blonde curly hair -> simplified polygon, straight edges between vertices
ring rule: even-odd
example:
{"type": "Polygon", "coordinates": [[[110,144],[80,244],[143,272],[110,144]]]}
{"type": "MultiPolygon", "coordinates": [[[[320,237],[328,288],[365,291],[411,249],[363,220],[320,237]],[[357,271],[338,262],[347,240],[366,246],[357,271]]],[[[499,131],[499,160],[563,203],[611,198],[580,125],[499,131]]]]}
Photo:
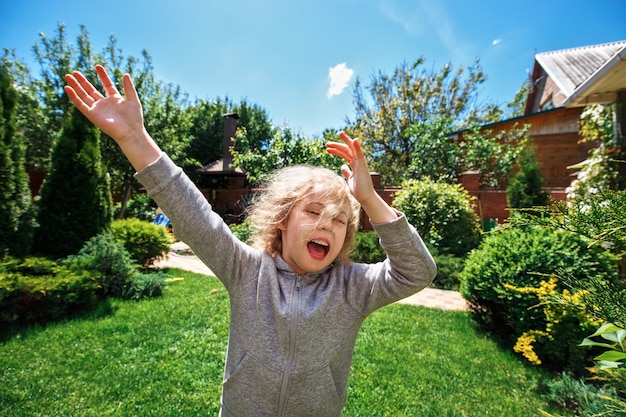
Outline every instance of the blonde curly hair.
{"type": "Polygon", "coordinates": [[[273,256],[282,252],[282,245],[280,225],[287,221],[292,209],[306,196],[315,193],[321,203],[325,205],[326,214],[334,216],[338,214],[339,208],[349,206],[346,237],[337,259],[349,263],[349,255],[353,248],[356,233],[358,229],[360,220],[360,204],[352,195],[344,178],[329,169],[308,165],[297,165],[277,170],[270,174],[266,182],[255,195],[247,210],[247,216],[253,230],[250,242],[253,247],[266,250],[273,256]]]}

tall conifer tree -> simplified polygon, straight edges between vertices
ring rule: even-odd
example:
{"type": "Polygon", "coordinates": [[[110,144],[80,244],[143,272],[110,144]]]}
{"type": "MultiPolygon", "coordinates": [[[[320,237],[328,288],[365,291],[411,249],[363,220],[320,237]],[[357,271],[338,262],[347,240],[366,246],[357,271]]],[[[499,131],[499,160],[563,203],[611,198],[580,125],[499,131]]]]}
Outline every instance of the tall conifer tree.
{"type": "Polygon", "coordinates": [[[37,253],[53,257],[63,257],[76,253],[88,239],[103,231],[111,223],[112,203],[108,176],[101,157],[99,146],[100,131],[77,111],[73,109],[63,123],[61,132],[53,148],[51,158],[51,168],[42,186],[39,203],[39,227],[36,235],[35,246],[37,253]]]}

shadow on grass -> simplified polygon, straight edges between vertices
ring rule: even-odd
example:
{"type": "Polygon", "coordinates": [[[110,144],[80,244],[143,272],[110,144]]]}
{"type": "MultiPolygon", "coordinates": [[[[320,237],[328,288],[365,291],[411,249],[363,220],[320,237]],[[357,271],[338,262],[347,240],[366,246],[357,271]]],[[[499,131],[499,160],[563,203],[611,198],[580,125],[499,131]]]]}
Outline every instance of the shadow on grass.
{"type": "Polygon", "coordinates": [[[83,320],[97,320],[111,315],[117,310],[113,306],[110,299],[102,299],[95,303],[92,308],[77,310],[53,320],[44,320],[13,323],[3,323],[0,327],[0,343],[5,343],[16,337],[25,338],[45,329],[48,325],[61,323],[66,321],[83,320]]]}

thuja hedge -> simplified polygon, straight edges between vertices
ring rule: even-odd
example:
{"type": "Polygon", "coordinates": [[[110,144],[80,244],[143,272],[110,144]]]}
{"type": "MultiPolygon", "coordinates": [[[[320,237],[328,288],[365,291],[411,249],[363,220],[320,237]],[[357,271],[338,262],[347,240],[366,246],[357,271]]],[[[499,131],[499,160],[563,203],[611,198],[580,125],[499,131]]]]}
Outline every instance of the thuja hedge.
{"type": "Polygon", "coordinates": [[[53,321],[73,313],[92,308],[98,299],[98,290],[99,286],[97,277],[87,271],[76,271],[45,258],[32,257],[21,260],[7,257],[0,264],[0,323],[20,323],[53,321]]]}

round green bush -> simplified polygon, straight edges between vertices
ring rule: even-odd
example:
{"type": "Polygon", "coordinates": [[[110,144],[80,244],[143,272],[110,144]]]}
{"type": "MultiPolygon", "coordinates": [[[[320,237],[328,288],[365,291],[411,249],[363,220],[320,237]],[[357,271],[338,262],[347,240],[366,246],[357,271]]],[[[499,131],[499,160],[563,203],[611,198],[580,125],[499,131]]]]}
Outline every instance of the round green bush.
{"type": "Polygon", "coordinates": [[[449,254],[457,256],[462,256],[478,245],[481,233],[480,222],[472,206],[472,197],[459,185],[435,182],[429,179],[422,180],[408,180],[403,182],[402,187],[394,197],[393,206],[405,214],[410,223],[414,225],[426,243],[430,244],[442,254],[449,254]]]}
{"type": "Polygon", "coordinates": [[[85,243],[77,255],[70,256],[63,261],[64,265],[75,271],[88,271],[96,273],[98,276],[99,289],[102,296],[123,297],[132,283],[136,273],[136,266],[129,254],[121,242],[117,241],[111,234],[103,233],[95,236],[85,243]]]}
{"type": "MultiPolygon", "coordinates": [[[[532,308],[538,305],[538,297],[533,294],[525,294],[505,288],[508,284],[519,288],[538,287],[541,282],[556,274],[563,276],[586,277],[593,276],[613,281],[616,275],[615,268],[612,264],[613,257],[607,252],[595,246],[590,247],[587,241],[578,235],[559,230],[555,230],[536,226],[520,226],[497,229],[484,237],[479,247],[468,255],[461,276],[461,293],[468,302],[473,318],[482,328],[508,344],[512,344],[520,335],[529,330],[546,328],[547,323],[542,308],[532,308]]],[[[559,284],[559,290],[564,290],[563,285],[559,284]]]]}
{"type": "Polygon", "coordinates": [[[111,232],[115,239],[122,243],[132,258],[140,265],[146,267],[151,265],[157,260],[162,258],[169,252],[173,239],[168,230],[161,226],[134,218],[116,220],[111,223],[111,232]]]}

